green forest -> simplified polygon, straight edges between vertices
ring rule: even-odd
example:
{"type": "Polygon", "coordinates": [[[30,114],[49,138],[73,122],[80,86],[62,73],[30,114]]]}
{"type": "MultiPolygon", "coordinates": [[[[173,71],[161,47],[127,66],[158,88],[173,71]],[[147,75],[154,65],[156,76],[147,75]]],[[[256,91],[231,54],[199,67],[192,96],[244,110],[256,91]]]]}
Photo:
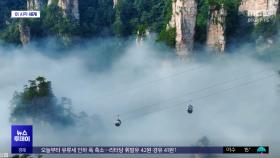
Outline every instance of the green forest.
{"type": "Polygon", "coordinates": [[[114,9],[112,0],[107,0],[89,1],[83,0],[79,2],[80,22],[76,23],[63,16],[59,7],[55,4],[45,7],[41,11],[41,19],[30,19],[18,20],[10,19],[10,11],[24,9],[27,3],[21,0],[13,1],[4,0],[0,2],[1,11],[0,16],[1,22],[0,20],[1,37],[5,42],[19,43],[19,32],[16,25],[19,23],[25,23],[29,25],[31,30],[32,38],[41,38],[49,36],[56,36],[61,35],[74,36],[84,38],[100,37],[108,36],[127,37],[137,33],[138,30],[142,34],[144,30],[148,29],[153,32],[159,32],[164,29],[171,16],[171,0],[122,0],[114,9]]]}
{"type": "MultiPolygon", "coordinates": [[[[119,0],[117,6],[113,7],[113,0],[96,0],[92,1],[86,0],[80,0],[79,5],[80,21],[76,22],[62,15],[62,12],[55,2],[49,6],[44,6],[41,10],[41,19],[10,19],[10,10],[22,10],[26,9],[26,0],[1,0],[0,5],[0,39],[5,42],[20,44],[19,35],[18,24],[23,23],[29,26],[31,31],[32,39],[50,37],[76,37],[80,39],[103,37],[112,37],[126,38],[137,34],[143,37],[146,30],[157,34],[157,41],[166,43],[169,47],[174,47],[176,31],[173,27],[167,31],[166,27],[171,18],[172,12],[172,0],[119,0]]],[[[279,18],[275,18],[272,21],[259,23],[256,28],[250,24],[243,24],[248,18],[238,13],[238,9],[241,0],[197,0],[198,6],[198,11],[196,23],[196,27],[195,42],[203,44],[206,40],[207,26],[207,21],[209,17],[209,7],[214,5],[219,7],[224,6],[227,12],[226,25],[226,36],[229,42],[236,42],[241,38],[247,41],[252,41],[257,37],[261,35],[265,37],[270,37],[276,33],[279,27],[279,18]]]]}
{"type": "Polygon", "coordinates": [[[39,76],[34,80],[28,80],[29,84],[24,86],[24,90],[21,92],[15,92],[15,93],[12,99],[11,114],[10,121],[13,122],[20,122],[20,121],[24,122],[29,119],[33,120],[34,123],[39,124],[46,123],[44,124],[49,124],[55,127],[67,127],[75,124],[76,119],[78,119],[78,116],[72,112],[71,107],[71,100],[64,97],[60,99],[56,97],[53,93],[52,89],[51,82],[46,80],[44,77],[39,76]]]}

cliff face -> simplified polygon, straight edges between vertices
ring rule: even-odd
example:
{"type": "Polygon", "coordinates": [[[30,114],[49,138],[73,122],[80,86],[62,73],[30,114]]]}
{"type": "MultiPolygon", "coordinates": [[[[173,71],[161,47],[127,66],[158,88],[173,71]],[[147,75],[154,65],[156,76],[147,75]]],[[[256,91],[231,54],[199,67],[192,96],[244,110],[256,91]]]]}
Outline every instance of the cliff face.
{"type": "Polygon", "coordinates": [[[113,7],[115,8],[118,3],[118,0],[113,0],[113,7]]]}
{"type": "Polygon", "coordinates": [[[70,18],[70,19],[79,20],[79,4],[78,0],[60,0],[58,1],[58,5],[63,11],[64,15],[70,18]]]}
{"type": "Polygon", "coordinates": [[[23,45],[24,45],[30,42],[30,28],[29,26],[22,23],[21,22],[18,26],[19,28],[20,36],[20,40],[23,45]]]}
{"type": "Polygon", "coordinates": [[[48,0],[47,6],[48,4],[48,6],[52,4],[53,2],[54,4],[54,0],[48,0]]]}
{"type": "Polygon", "coordinates": [[[225,29],[226,25],[225,22],[226,12],[223,6],[219,7],[215,6],[211,6],[210,9],[210,18],[208,22],[207,43],[206,41],[208,47],[215,50],[216,51],[220,52],[224,52],[225,48],[226,41],[225,38],[225,29]]]}
{"type": "Polygon", "coordinates": [[[39,10],[45,5],[46,1],[44,0],[27,0],[27,10],[39,10]]]}
{"type": "Polygon", "coordinates": [[[173,0],[172,5],[172,17],[169,26],[173,28],[176,28],[176,44],[177,54],[180,56],[185,56],[190,52],[193,50],[194,37],[197,11],[197,4],[196,0],[173,0]]]}
{"type": "MultiPolygon", "coordinates": [[[[21,22],[18,26],[20,34],[20,40],[22,44],[23,45],[24,45],[30,42],[31,35],[30,34],[30,27],[27,25],[22,23],[21,22]]],[[[27,10],[39,10],[46,4],[46,0],[27,0],[27,10]]]]}
{"type": "Polygon", "coordinates": [[[263,17],[276,15],[278,7],[279,0],[242,0],[241,3],[240,8],[239,6],[239,11],[244,13],[249,16],[258,17],[263,17]]]}
{"type": "MultiPolygon", "coordinates": [[[[268,21],[264,18],[274,16],[278,13],[279,13],[279,0],[242,0],[241,4],[239,8],[239,11],[244,14],[251,17],[254,17],[254,21],[253,21],[255,25],[259,23],[259,22],[263,20],[268,21]]],[[[259,36],[256,40],[256,50],[260,52],[262,52],[271,47],[274,42],[274,39],[272,38],[264,38],[263,36],[259,36]]]]}

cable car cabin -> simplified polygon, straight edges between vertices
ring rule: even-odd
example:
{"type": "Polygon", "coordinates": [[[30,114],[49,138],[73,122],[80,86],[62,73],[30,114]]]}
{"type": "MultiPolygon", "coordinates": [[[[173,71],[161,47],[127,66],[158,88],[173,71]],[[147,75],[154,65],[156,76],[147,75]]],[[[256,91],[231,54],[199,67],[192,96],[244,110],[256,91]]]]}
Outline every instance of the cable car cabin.
{"type": "Polygon", "coordinates": [[[189,114],[193,113],[193,106],[190,104],[187,109],[187,111],[189,114]]]}
{"type": "Polygon", "coordinates": [[[118,118],[115,122],[115,126],[118,127],[121,125],[121,120],[118,118]]]}

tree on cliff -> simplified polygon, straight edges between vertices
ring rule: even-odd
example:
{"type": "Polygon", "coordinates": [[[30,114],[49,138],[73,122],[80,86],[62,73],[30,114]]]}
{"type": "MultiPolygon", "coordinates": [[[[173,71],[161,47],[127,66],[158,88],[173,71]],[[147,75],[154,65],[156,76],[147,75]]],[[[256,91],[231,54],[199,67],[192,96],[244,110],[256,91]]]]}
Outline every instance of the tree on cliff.
{"type": "Polygon", "coordinates": [[[198,12],[196,22],[196,30],[195,39],[197,43],[203,44],[206,42],[207,34],[207,28],[209,16],[209,10],[210,6],[214,6],[217,8],[224,6],[225,9],[227,13],[226,22],[226,35],[228,39],[228,37],[237,36],[236,34],[242,34],[243,37],[245,35],[237,32],[245,28],[243,23],[242,27],[244,28],[240,29],[241,22],[242,24],[241,18],[238,11],[239,6],[241,2],[241,0],[198,0],[198,12]]]}
{"type": "Polygon", "coordinates": [[[120,0],[117,5],[116,8],[116,14],[114,26],[115,26],[114,30],[116,35],[125,37],[133,34],[137,34],[138,31],[140,31],[140,34],[147,29],[148,29],[153,32],[157,32],[158,33],[166,29],[166,25],[169,21],[171,17],[172,10],[171,0],[120,0]]]}
{"type": "Polygon", "coordinates": [[[79,31],[80,29],[79,35],[83,37],[90,37],[100,35],[108,36],[113,34],[112,27],[113,22],[114,24],[115,11],[113,8],[113,0],[90,0],[92,1],[84,0],[79,1],[80,22],[80,26],[79,31]]]}
{"type": "Polygon", "coordinates": [[[74,125],[76,120],[78,116],[72,112],[69,99],[63,98],[59,100],[53,93],[50,81],[48,81],[43,77],[38,76],[35,80],[29,80],[29,85],[25,85],[23,92],[16,92],[12,99],[11,116],[11,122],[19,123],[24,122],[31,119],[33,123],[38,124],[46,123],[52,126],[59,127],[65,127],[69,126],[74,125]]]}

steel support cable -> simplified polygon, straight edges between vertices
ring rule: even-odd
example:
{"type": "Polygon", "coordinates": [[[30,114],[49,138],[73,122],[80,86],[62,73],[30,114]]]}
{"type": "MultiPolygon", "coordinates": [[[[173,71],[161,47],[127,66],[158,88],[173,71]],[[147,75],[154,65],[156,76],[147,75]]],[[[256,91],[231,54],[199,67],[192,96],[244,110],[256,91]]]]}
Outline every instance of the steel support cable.
{"type": "Polygon", "coordinates": [[[142,88],[151,84],[167,79],[178,76],[182,75],[186,73],[196,71],[204,68],[203,66],[200,66],[193,68],[171,74],[168,75],[163,77],[158,78],[153,80],[147,81],[143,83],[139,83],[128,87],[123,88],[119,90],[116,90],[113,92],[106,93],[94,98],[95,99],[108,97],[121,94],[126,92],[132,90],[140,88],[142,88]]]}
{"type": "MultiPolygon", "coordinates": [[[[159,112],[164,110],[167,109],[176,107],[180,105],[183,105],[189,102],[190,100],[195,101],[203,100],[204,99],[221,93],[227,91],[237,88],[242,87],[244,87],[257,82],[270,78],[277,75],[274,74],[270,74],[260,78],[246,82],[236,85],[226,88],[223,89],[210,94],[205,95],[200,97],[188,99],[188,100],[180,102],[175,104],[163,106],[160,106],[154,109],[152,109],[147,106],[144,108],[148,108],[144,110],[142,106],[141,108],[131,111],[121,114],[124,116],[128,115],[128,114],[133,117],[141,116],[142,117],[149,114],[159,112]],[[143,113],[136,114],[138,111],[142,112],[143,113]]],[[[154,107],[156,105],[162,105],[162,103],[158,104],[155,104],[150,106],[150,107],[154,107]]],[[[128,117],[124,120],[130,120],[130,117],[128,117]]]]}
{"type": "MultiPolygon", "coordinates": [[[[221,86],[231,83],[241,80],[245,78],[247,79],[248,76],[255,76],[256,74],[258,75],[263,73],[267,71],[263,70],[261,71],[260,71],[253,75],[251,74],[246,74],[236,78],[229,80],[225,80],[222,82],[216,83],[206,87],[196,90],[186,92],[179,96],[169,98],[164,100],[164,102],[169,102],[174,100],[177,99],[184,97],[186,97],[186,95],[190,95],[197,94],[204,91],[220,86],[221,86]]],[[[152,106],[159,105],[162,101],[161,102],[152,104],[149,104],[145,106],[140,107],[142,108],[151,108],[152,106]]]]}
{"type": "MultiPolygon", "coordinates": [[[[103,98],[101,101],[101,103],[104,99],[104,98],[108,97],[116,95],[120,95],[121,94],[129,91],[134,89],[141,88],[142,88],[153,83],[161,81],[169,78],[183,74],[187,72],[199,70],[199,69],[204,68],[201,66],[196,69],[191,69],[188,71],[184,71],[169,75],[158,79],[152,80],[143,84],[139,84],[139,86],[135,86],[129,89],[123,89],[117,92],[115,92],[98,98],[103,98]]],[[[258,74],[256,75],[266,72],[266,70],[263,70],[255,72],[252,73],[248,72],[240,77],[235,78],[231,80],[226,80],[220,83],[217,83],[213,85],[206,87],[196,91],[200,92],[201,91],[207,90],[216,86],[217,86],[229,83],[236,81],[237,81],[246,77],[247,78],[249,76],[255,76],[253,75],[258,74]]],[[[192,91],[190,92],[186,92],[189,93],[197,93],[192,91]]],[[[166,99],[169,100],[173,100],[171,97],[170,99],[166,99]]],[[[180,97],[177,97],[173,99],[176,99],[180,97]]],[[[103,104],[104,106],[106,105],[104,104],[103,104]]]]}

